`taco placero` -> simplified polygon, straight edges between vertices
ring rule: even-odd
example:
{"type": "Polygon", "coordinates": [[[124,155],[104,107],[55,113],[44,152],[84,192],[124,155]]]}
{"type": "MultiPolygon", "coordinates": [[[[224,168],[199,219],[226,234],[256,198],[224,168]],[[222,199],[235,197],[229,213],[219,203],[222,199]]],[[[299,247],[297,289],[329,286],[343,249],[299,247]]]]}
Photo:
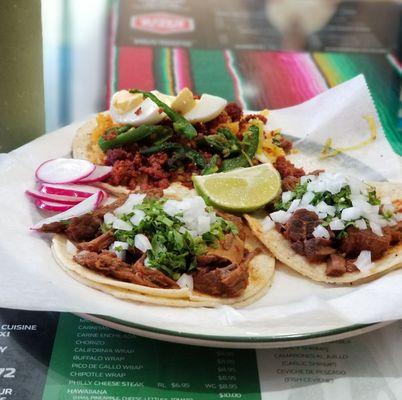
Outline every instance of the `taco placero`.
{"type": "Polygon", "coordinates": [[[287,163],[286,168],[280,171],[282,176],[287,175],[283,182],[287,185],[276,203],[267,207],[269,214],[247,215],[246,218],[252,230],[279,261],[300,274],[316,281],[334,284],[360,284],[371,280],[402,266],[402,185],[388,182],[364,183],[359,179],[337,173],[326,172],[322,170],[307,174],[303,170],[287,163]]]}
{"type": "Polygon", "coordinates": [[[108,179],[99,185],[116,194],[127,193],[131,190],[165,189],[174,182],[178,182],[187,187],[193,187],[192,175],[203,175],[215,172],[225,172],[241,167],[248,167],[259,163],[273,162],[289,153],[293,145],[277,131],[270,131],[266,129],[268,110],[249,115],[234,103],[229,103],[223,98],[204,94],[200,97],[194,95],[189,89],[185,88],[176,96],[168,96],[156,91],[144,92],[122,90],[113,95],[109,111],[102,113],[82,126],[77,132],[72,145],[72,153],[74,158],[90,160],[96,164],[112,166],[112,171],[108,179]]]}
{"type": "MultiPolygon", "coordinates": [[[[185,198],[180,191],[174,199],[152,197],[148,194],[135,193],[120,198],[113,203],[99,208],[93,212],[65,221],[43,225],[40,231],[56,233],[52,242],[52,252],[59,265],[77,281],[121,299],[169,306],[188,307],[213,307],[225,304],[241,307],[254,302],[266,293],[273,279],[275,260],[261,244],[241,218],[229,214],[217,212],[206,206],[202,198],[189,192],[185,198]]],[[[169,192],[174,194],[174,186],[169,192]]]]}

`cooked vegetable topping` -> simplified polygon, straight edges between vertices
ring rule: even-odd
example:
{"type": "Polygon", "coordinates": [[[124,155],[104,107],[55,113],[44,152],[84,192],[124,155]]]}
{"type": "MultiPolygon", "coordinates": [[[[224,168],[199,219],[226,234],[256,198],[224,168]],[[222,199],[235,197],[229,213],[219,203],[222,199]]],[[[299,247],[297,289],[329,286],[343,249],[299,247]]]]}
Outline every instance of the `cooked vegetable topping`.
{"type": "Polygon", "coordinates": [[[173,127],[175,131],[184,135],[188,139],[194,139],[197,135],[197,131],[190,122],[185,119],[182,115],[175,111],[166,104],[159,99],[152,93],[133,89],[128,91],[131,93],[141,93],[145,97],[149,98],[151,100],[163,110],[166,114],[173,122],[173,127]]]}
{"type": "MultiPolygon", "coordinates": [[[[218,216],[206,206],[202,198],[198,196],[187,198],[182,201],[149,199],[139,195],[130,195],[125,204],[111,213],[105,215],[104,220],[103,231],[113,230],[116,239],[121,247],[121,243],[127,243],[129,247],[134,247],[147,254],[146,265],[163,271],[167,275],[176,280],[184,273],[194,270],[197,265],[196,256],[203,254],[207,247],[213,247],[225,234],[230,232],[237,233],[237,228],[233,223],[218,216]]],[[[117,250],[115,245],[110,250],[117,250]]]]}
{"type": "Polygon", "coordinates": [[[165,137],[171,134],[172,130],[170,127],[161,125],[143,125],[136,128],[132,127],[128,125],[124,125],[120,127],[113,127],[107,130],[104,135],[100,137],[98,143],[102,150],[105,151],[109,149],[117,147],[121,147],[144,139],[154,134],[161,135],[165,137]]]}

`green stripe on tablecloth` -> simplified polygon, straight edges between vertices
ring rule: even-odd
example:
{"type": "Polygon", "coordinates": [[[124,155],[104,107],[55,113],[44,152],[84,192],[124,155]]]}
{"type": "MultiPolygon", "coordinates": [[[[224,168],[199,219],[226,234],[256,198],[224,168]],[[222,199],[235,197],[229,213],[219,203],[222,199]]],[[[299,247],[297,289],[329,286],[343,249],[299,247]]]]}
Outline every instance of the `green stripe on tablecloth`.
{"type": "Polygon", "coordinates": [[[190,53],[191,69],[194,85],[194,92],[200,94],[207,93],[223,97],[230,101],[235,101],[235,93],[233,85],[233,81],[228,71],[226,62],[223,51],[219,50],[191,50],[190,53]]]}
{"type": "Polygon", "coordinates": [[[361,73],[365,75],[369,87],[387,138],[395,152],[402,155],[402,139],[397,128],[397,120],[399,101],[399,88],[398,77],[391,67],[387,60],[383,55],[379,55],[328,53],[324,54],[318,52],[314,57],[324,76],[327,80],[330,86],[334,86],[340,83],[352,78],[361,73]]]}

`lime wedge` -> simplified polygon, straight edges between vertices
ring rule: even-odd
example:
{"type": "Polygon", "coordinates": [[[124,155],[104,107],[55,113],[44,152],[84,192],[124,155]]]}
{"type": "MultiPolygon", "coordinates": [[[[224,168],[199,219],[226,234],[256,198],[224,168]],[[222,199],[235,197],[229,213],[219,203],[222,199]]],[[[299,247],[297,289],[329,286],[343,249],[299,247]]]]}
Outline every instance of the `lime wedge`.
{"type": "Polygon", "coordinates": [[[224,173],[218,173],[201,176],[194,176],[193,180],[196,190],[204,199],[207,203],[224,210],[235,212],[249,212],[262,207],[277,197],[281,189],[281,181],[279,173],[271,164],[267,163],[252,167],[238,169],[224,173]]]}

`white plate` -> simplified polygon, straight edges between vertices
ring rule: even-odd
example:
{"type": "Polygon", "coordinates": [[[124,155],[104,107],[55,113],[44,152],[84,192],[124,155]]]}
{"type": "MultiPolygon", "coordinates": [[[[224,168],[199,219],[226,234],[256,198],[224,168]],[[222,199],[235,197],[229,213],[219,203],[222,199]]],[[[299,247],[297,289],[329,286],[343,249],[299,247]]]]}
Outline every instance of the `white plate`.
{"type": "Polygon", "coordinates": [[[332,329],[301,334],[293,334],[266,336],[233,336],[208,335],[200,333],[189,333],[136,324],[114,318],[87,314],[76,314],[81,317],[113,329],[152,339],[189,345],[212,347],[253,349],[280,348],[309,345],[329,342],[359,335],[379,329],[392,323],[394,321],[361,325],[354,325],[337,328],[332,329]]]}

